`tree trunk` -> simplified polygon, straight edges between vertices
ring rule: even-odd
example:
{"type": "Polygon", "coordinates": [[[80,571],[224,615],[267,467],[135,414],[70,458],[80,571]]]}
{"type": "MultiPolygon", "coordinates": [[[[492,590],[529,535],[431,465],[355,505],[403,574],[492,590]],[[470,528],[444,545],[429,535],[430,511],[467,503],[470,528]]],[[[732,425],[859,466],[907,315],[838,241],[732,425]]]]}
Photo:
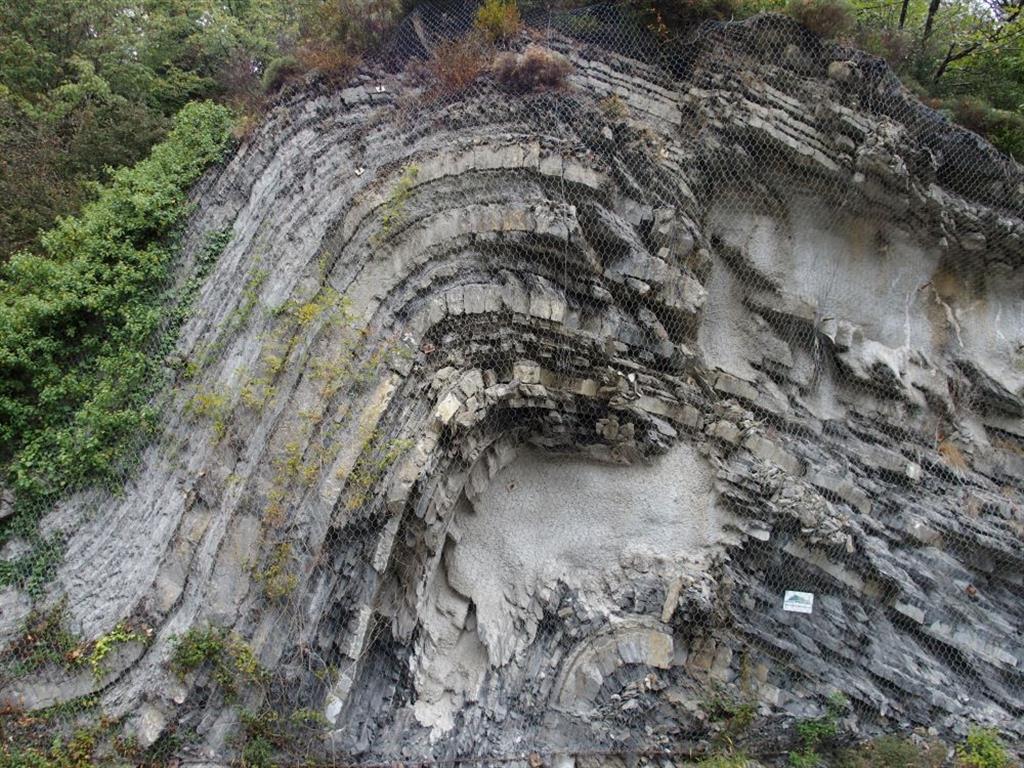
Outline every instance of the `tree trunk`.
{"type": "Polygon", "coordinates": [[[922,38],[922,42],[928,39],[932,31],[934,20],[939,8],[941,0],[930,0],[930,1],[922,38]]]}
{"type": "Polygon", "coordinates": [[[904,29],[909,6],[910,0],[903,0],[902,2],[898,25],[898,29],[904,29]]]}

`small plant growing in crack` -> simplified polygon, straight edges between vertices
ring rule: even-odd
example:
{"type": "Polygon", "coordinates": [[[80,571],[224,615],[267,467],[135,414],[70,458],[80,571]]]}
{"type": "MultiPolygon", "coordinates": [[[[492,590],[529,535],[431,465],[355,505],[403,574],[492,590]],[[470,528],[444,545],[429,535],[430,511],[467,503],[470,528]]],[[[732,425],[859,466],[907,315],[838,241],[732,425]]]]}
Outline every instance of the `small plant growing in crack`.
{"type": "Polygon", "coordinates": [[[152,635],[152,630],[148,628],[138,631],[131,627],[128,622],[122,621],[117,624],[114,629],[98,638],[94,641],[91,653],[88,658],[88,662],[94,677],[98,681],[103,678],[107,671],[104,666],[104,661],[117,645],[135,642],[147,642],[152,635]]]}
{"type": "Polygon", "coordinates": [[[406,207],[421,168],[415,164],[410,164],[405,167],[395,187],[383,205],[383,212],[381,216],[380,228],[374,238],[375,244],[379,244],[388,238],[398,224],[404,219],[406,207]]]}
{"type": "Polygon", "coordinates": [[[792,768],[816,768],[822,763],[822,757],[818,752],[819,747],[838,733],[838,719],[848,706],[848,701],[842,693],[836,692],[828,697],[825,714],[817,718],[797,722],[796,729],[801,744],[800,749],[789,752],[789,763],[792,768]]]}
{"type": "Polygon", "coordinates": [[[169,667],[181,678],[204,667],[209,669],[213,680],[221,689],[226,699],[235,700],[239,686],[259,683],[265,679],[266,674],[249,645],[236,635],[223,628],[213,627],[192,627],[183,635],[175,638],[169,667]]]}

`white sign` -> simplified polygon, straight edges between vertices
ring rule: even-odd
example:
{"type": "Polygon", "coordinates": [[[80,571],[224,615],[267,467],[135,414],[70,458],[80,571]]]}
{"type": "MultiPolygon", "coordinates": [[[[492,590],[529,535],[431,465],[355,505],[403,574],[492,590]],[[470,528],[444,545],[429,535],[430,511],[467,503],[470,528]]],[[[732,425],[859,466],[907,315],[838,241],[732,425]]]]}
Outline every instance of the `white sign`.
{"type": "Polygon", "coordinates": [[[808,614],[812,613],[814,597],[813,593],[786,590],[784,598],[783,609],[785,611],[808,614]]]}

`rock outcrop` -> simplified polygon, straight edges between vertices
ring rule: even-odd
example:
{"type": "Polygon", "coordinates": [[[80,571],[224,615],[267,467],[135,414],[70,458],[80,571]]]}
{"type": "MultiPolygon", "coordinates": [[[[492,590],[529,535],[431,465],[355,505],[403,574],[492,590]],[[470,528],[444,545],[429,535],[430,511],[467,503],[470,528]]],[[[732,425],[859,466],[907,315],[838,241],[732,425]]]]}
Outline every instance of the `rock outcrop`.
{"type": "MultiPolygon", "coordinates": [[[[819,41],[791,22],[770,16],[702,29],[695,40],[641,60],[546,29],[533,38],[573,67],[563,89],[510,95],[485,74],[460,93],[441,93],[415,58],[365,68],[342,90],[311,84],[282,96],[266,121],[195,192],[196,210],[183,240],[183,281],[210,235],[230,228],[231,239],[202,289],[169,365],[178,368],[162,431],[121,495],[81,494],[61,505],[43,525],[74,532],[46,602],[66,598],[70,627],[91,639],[125,622],[153,629],[151,641],[120,644],[98,675],[45,668],[6,681],[1,697],[37,709],[91,693],[146,746],[171,727],[190,735],[182,749],[218,762],[234,753],[240,709],[319,713],[303,747],[356,760],[674,748],[707,730],[706,701],[719,694],[754,702],[768,724],[817,715],[827,695],[840,690],[853,705],[846,726],[866,733],[925,725],[951,736],[978,722],[1024,737],[1024,495],[1024,176],[987,144],[915,102],[875,59],[819,41]],[[265,672],[230,694],[208,665],[178,673],[169,662],[190,628],[222,628],[253,651],[265,672]],[[783,611],[787,589],[814,593],[812,614],[783,611]]],[[[12,639],[29,606],[24,593],[5,593],[3,629],[12,639]]],[[[410,22],[409,39],[430,47],[430,35],[410,22]]]]}

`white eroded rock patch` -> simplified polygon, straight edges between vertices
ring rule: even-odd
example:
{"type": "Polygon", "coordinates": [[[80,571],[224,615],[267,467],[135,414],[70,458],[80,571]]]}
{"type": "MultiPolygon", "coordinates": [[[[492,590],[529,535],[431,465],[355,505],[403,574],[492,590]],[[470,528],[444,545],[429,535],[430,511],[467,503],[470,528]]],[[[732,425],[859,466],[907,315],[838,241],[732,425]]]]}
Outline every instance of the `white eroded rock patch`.
{"type": "Polygon", "coordinates": [[[612,588],[633,578],[636,570],[672,569],[674,573],[699,567],[700,555],[727,537],[724,526],[730,516],[716,504],[711,467],[687,444],[680,444],[648,463],[612,464],[574,456],[553,456],[534,449],[525,449],[472,501],[461,499],[441,566],[431,585],[426,637],[419,647],[416,714],[422,723],[445,731],[453,726],[452,718],[466,700],[474,700],[488,668],[513,663],[516,654],[534,641],[538,618],[536,607],[557,583],[578,591],[593,609],[610,618],[618,611],[611,598],[612,588]]]}

